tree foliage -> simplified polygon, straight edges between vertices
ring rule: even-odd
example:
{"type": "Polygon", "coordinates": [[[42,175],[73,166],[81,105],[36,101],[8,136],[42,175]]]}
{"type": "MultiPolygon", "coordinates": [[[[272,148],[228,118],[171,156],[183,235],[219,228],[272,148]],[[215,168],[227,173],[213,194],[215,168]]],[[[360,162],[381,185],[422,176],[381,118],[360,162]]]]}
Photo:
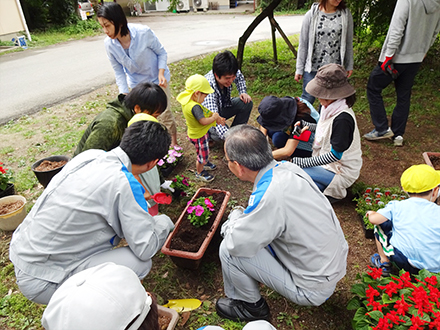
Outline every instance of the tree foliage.
{"type": "Polygon", "coordinates": [[[370,44],[386,35],[397,0],[348,0],[347,4],[353,16],[355,36],[363,43],[370,44]]]}
{"type": "Polygon", "coordinates": [[[51,26],[62,26],[71,23],[78,18],[74,16],[78,5],[76,0],[20,0],[26,20],[28,26],[31,31],[39,29],[45,30],[51,26]]]}

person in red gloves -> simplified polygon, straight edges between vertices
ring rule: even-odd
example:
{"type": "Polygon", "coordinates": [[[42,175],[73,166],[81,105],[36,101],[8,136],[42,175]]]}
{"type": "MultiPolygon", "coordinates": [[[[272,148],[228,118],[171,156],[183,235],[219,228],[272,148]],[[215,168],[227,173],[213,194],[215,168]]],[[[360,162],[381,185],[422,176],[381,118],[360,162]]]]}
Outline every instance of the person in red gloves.
{"type": "Polygon", "coordinates": [[[440,0],[398,0],[393,14],[389,28],[379,59],[379,63],[371,72],[367,87],[367,93],[372,121],[375,127],[372,131],[364,135],[366,139],[372,141],[387,138],[393,138],[394,146],[402,146],[404,134],[410,108],[411,90],[418,70],[427,52],[434,42],[440,29],[440,0]],[[391,119],[391,127],[389,127],[381,91],[394,81],[397,100],[391,119]]]}

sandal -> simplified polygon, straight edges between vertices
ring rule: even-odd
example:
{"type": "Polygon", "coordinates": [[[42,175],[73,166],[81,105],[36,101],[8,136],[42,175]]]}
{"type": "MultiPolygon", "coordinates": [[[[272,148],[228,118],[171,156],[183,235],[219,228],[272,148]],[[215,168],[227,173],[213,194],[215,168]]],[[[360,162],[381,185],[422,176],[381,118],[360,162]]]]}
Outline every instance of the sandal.
{"type": "Polygon", "coordinates": [[[377,253],[376,253],[371,256],[371,265],[377,268],[382,269],[382,274],[385,278],[386,277],[390,276],[391,270],[391,266],[390,262],[386,262],[382,263],[381,260],[380,255],[377,253]]]}

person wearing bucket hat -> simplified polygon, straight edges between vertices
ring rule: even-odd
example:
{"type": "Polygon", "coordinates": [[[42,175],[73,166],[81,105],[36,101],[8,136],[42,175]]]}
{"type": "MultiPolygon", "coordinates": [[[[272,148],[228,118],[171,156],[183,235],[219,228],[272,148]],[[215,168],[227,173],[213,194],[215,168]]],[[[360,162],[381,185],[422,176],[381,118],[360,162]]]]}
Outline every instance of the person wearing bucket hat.
{"type": "Polygon", "coordinates": [[[202,181],[209,182],[213,181],[215,177],[206,171],[216,170],[216,166],[209,161],[209,141],[208,130],[217,124],[224,125],[225,121],[217,112],[212,113],[210,110],[201,105],[206,96],[214,92],[206,78],[198,73],[189,77],[186,81],[185,86],[185,90],[178,95],[176,99],[182,105],[182,109],[187,125],[187,134],[189,139],[196,149],[197,158],[196,163],[196,178],[202,181]]]}
{"type": "Polygon", "coordinates": [[[325,64],[334,63],[343,65],[346,69],[349,78],[353,70],[353,19],[350,11],[346,6],[346,1],[342,0],[319,0],[319,2],[312,4],[311,8],[305,15],[301,28],[296,65],[295,79],[298,83],[303,78],[303,91],[301,97],[313,104],[315,100],[314,96],[307,92],[306,87],[309,82],[314,78],[319,68],[325,64]]]}
{"type": "Polygon", "coordinates": [[[261,125],[260,129],[263,133],[271,138],[273,144],[277,149],[273,151],[273,155],[274,159],[279,160],[285,159],[291,157],[310,157],[312,154],[312,147],[314,135],[311,135],[308,141],[299,141],[299,137],[295,136],[295,126],[298,121],[303,120],[316,124],[319,119],[319,114],[308,101],[299,98],[295,98],[288,96],[280,98],[273,96],[266,96],[261,102],[258,108],[260,114],[256,121],[261,125]]]}
{"type": "Polygon", "coordinates": [[[403,190],[407,192],[410,198],[399,201],[391,201],[383,208],[376,211],[370,211],[366,213],[370,222],[375,225],[375,233],[378,252],[371,257],[371,265],[382,269],[384,275],[391,273],[391,263],[395,264],[399,269],[403,269],[417,275],[421,268],[436,273],[440,273],[440,206],[435,203],[440,197],[440,172],[425,164],[412,166],[404,171],[401,177],[401,183],[403,190]]]}
{"type": "Polygon", "coordinates": [[[140,329],[159,330],[157,302],[153,294],[147,293],[135,273],[129,268],[111,263],[106,263],[82,271],[74,275],[64,282],[54,294],[44,312],[42,318],[42,326],[47,330],[77,330],[82,329],[105,330],[109,329],[116,330],[136,330],[140,329]]]}
{"type": "Polygon", "coordinates": [[[340,64],[328,64],[319,69],[314,79],[310,81],[306,88],[308,92],[318,98],[322,106],[320,117],[318,125],[301,121],[302,126],[309,126],[310,131],[315,132],[312,157],[308,158],[292,158],[292,162],[304,169],[318,186],[331,201],[342,199],[347,195],[346,189],[352,185],[359,176],[362,165],[362,153],[359,133],[354,112],[351,108],[355,102],[355,89],[349,84],[346,71],[340,64]]]}

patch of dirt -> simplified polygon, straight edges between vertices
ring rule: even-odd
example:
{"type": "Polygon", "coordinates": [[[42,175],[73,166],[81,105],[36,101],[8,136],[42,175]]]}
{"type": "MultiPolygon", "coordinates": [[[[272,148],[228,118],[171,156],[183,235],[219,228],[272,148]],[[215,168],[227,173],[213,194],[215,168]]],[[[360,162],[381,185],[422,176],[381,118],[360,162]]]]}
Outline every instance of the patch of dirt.
{"type": "Polygon", "coordinates": [[[39,166],[34,169],[37,171],[43,172],[53,170],[60,167],[64,166],[67,162],[68,161],[52,161],[44,160],[39,166]]]}
{"type": "Polygon", "coordinates": [[[7,203],[0,205],[0,215],[5,215],[13,212],[19,209],[24,205],[23,201],[19,200],[20,201],[10,202],[12,203],[7,203]]]}
{"type": "Polygon", "coordinates": [[[206,192],[202,192],[196,197],[205,197],[212,196],[216,204],[209,219],[208,223],[200,227],[195,227],[187,218],[187,214],[185,214],[178,228],[178,231],[173,238],[170,245],[170,249],[185,251],[190,252],[198,252],[200,247],[205,239],[208,233],[212,230],[212,226],[216,218],[221,207],[226,194],[224,193],[215,193],[209,196],[206,192]]]}
{"type": "Polygon", "coordinates": [[[434,156],[430,156],[430,160],[433,166],[436,170],[440,170],[440,157],[434,156]]]}

